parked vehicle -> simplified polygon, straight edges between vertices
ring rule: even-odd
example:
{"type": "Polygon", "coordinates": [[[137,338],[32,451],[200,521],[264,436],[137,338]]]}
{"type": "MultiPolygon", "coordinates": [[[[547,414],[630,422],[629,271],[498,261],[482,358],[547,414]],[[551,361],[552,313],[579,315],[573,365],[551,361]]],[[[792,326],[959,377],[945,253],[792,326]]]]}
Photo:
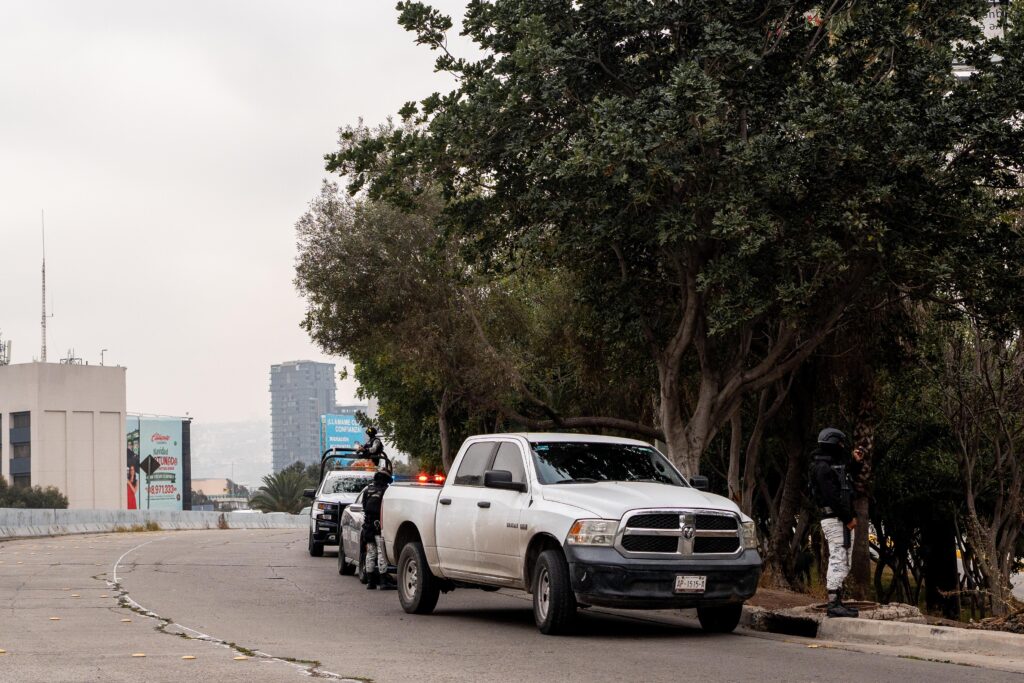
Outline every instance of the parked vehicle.
{"type": "Polygon", "coordinates": [[[663,454],[643,441],[601,436],[526,433],[473,436],[464,443],[443,486],[393,485],[383,499],[383,533],[389,558],[396,558],[400,602],[407,613],[432,612],[441,594],[457,587],[510,588],[532,592],[535,623],[545,635],[569,632],[578,607],[591,605],[641,609],[696,607],[702,628],[714,632],[731,632],[738,624],[743,602],[754,594],[761,569],[754,524],[731,500],[706,492],[707,478],[697,477],[688,482],[663,454]]]}
{"type": "MultiPolygon", "coordinates": [[[[372,480],[374,472],[374,462],[364,459],[357,448],[331,448],[324,452],[321,460],[320,483],[316,489],[305,489],[304,496],[314,500],[311,507],[308,548],[310,555],[316,557],[323,556],[325,545],[339,544],[340,519],[344,510],[355,501],[358,495],[372,480]],[[353,463],[359,466],[352,468],[353,463]]],[[[379,458],[385,462],[384,467],[390,472],[392,468],[391,462],[383,453],[379,458]]]]}
{"type": "Polygon", "coordinates": [[[338,560],[338,571],[340,575],[356,575],[362,583],[366,583],[364,549],[360,539],[363,522],[363,514],[362,503],[363,495],[361,491],[354,502],[345,508],[341,515],[338,560]]]}

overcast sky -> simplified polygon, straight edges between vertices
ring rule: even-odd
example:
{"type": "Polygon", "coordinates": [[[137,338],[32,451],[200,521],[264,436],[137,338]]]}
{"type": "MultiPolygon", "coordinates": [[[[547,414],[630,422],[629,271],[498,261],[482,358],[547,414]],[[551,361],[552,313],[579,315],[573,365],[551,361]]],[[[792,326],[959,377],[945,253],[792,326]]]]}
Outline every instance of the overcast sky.
{"type": "MultiPolygon", "coordinates": [[[[450,76],[433,73],[433,55],[396,24],[395,0],[161,1],[6,0],[0,4],[0,335],[13,342],[13,362],[29,362],[40,355],[40,210],[45,208],[48,288],[54,305],[49,325],[48,361],[57,362],[73,347],[75,355],[95,364],[106,347],[106,362],[128,367],[128,411],[184,415],[208,422],[269,418],[269,365],[302,358],[344,363],[319,353],[299,326],[305,306],[292,285],[295,250],[294,225],[325,176],[322,155],[334,149],[338,128],[362,117],[371,124],[382,120],[406,102],[452,86],[450,76]]],[[[461,17],[463,0],[434,0],[433,5],[461,17]]],[[[339,384],[338,402],[352,400],[354,383],[339,384]]]]}

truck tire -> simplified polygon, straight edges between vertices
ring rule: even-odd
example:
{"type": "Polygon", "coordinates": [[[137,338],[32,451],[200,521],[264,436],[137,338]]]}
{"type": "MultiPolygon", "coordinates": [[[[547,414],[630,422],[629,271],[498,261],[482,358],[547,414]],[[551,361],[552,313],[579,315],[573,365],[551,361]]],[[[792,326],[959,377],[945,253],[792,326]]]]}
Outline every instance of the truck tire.
{"type": "Polygon", "coordinates": [[[439,583],[428,566],[422,544],[418,542],[410,542],[405,545],[400,555],[397,569],[398,591],[401,604],[405,612],[412,614],[429,614],[435,609],[440,593],[439,583]]]}
{"type": "Polygon", "coordinates": [[[324,553],[324,543],[315,541],[312,532],[309,532],[308,548],[310,556],[317,557],[322,557],[324,553]]]}
{"type": "Polygon", "coordinates": [[[355,569],[353,565],[348,562],[345,552],[343,539],[339,540],[338,561],[338,574],[344,576],[351,576],[354,572],[355,569]]]}
{"type": "Polygon", "coordinates": [[[536,626],[544,635],[561,635],[570,633],[575,623],[577,611],[577,605],[571,584],[568,566],[564,556],[560,550],[549,549],[541,553],[536,564],[533,580],[533,608],[536,626]]]}
{"type": "Polygon", "coordinates": [[[709,633],[731,633],[738,625],[742,612],[742,603],[719,606],[697,608],[698,618],[703,630],[709,633]]]}

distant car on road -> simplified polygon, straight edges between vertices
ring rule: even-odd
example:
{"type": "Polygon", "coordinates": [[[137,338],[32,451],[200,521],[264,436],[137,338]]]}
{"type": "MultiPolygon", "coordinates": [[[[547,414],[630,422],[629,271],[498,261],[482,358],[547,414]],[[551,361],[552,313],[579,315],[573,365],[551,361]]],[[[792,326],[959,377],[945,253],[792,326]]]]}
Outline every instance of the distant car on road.
{"type": "Polygon", "coordinates": [[[338,543],[339,522],[343,510],[356,500],[359,493],[372,481],[373,471],[364,469],[356,470],[334,470],[326,472],[319,486],[315,489],[308,489],[303,493],[314,500],[309,513],[309,532],[308,549],[311,556],[318,557],[323,556],[325,545],[334,545],[338,543]]]}

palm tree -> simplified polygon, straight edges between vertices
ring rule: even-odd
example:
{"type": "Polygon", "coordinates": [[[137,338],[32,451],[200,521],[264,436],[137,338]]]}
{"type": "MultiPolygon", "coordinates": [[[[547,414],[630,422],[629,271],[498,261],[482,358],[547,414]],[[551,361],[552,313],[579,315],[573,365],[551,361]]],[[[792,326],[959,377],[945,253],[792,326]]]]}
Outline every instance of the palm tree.
{"type": "Polygon", "coordinates": [[[303,472],[290,468],[263,477],[263,484],[250,501],[250,506],[265,512],[278,512],[297,513],[305,504],[302,491],[311,484],[303,472]]]}

